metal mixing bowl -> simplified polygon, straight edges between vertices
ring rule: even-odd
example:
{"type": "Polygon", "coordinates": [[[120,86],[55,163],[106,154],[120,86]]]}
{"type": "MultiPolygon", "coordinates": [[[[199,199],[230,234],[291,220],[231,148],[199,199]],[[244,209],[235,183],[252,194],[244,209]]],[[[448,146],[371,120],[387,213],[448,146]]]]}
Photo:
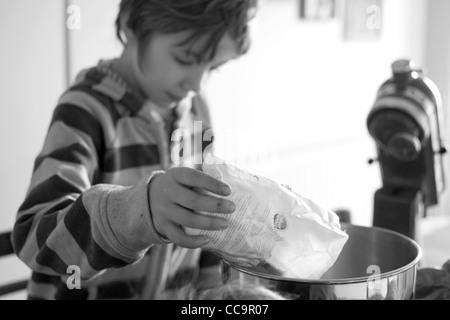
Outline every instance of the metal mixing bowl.
{"type": "Polygon", "coordinates": [[[392,299],[405,300],[414,298],[417,267],[423,252],[416,242],[409,238],[396,232],[381,228],[342,224],[342,229],[348,233],[349,238],[336,263],[318,280],[287,278],[282,276],[267,265],[261,265],[253,268],[241,267],[226,261],[222,260],[222,278],[224,283],[235,282],[260,284],[283,294],[287,294],[289,298],[299,300],[315,300],[319,299],[336,300],[350,299],[355,300],[369,300],[374,299],[385,300],[392,299]]]}

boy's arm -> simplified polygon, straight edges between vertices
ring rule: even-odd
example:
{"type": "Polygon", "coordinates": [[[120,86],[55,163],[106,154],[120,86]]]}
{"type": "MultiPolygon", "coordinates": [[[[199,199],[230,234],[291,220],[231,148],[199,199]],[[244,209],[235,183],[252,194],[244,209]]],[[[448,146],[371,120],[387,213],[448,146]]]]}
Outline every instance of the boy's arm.
{"type": "Polygon", "coordinates": [[[119,268],[135,262],[140,259],[151,245],[163,242],[154,228],[149,210],[148,187],[149,182],[156,173],[151,174],[134,187],[125,187],[110,185],[91,185],[99,172],[98,159],[104,151],[102,126],[95,116],[84,108],[73,105],[61,104],[55,110],[42,152],[36,160],[31,183],[25,200],[18,212],[13,232],[13,245],[18,256],[34,271],[52,275],[66,275],[68,266],[73,265],[80,267],[82,279],[89,279],[109,268],[119,268]]]}

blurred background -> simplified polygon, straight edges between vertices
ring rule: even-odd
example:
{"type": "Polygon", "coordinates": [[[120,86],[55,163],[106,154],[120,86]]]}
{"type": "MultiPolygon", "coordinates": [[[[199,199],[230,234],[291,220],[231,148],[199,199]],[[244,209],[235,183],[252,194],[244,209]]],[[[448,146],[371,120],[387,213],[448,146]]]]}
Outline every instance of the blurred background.
{"type": "MultiPolygon", "coordinates": [[[[450,123],[448,108],[450,83],[450,2],[445,0],[346,0],[324,1],[324,7],[319,7],[319,0],[261,0],[257,17],[252,23],[253,44],[248,54],[211,75],[205,91],[211,106],[217,136],[216,153],[248,170],[289,185],[298,192],[333,210],[345,209],[350,211],[353,224],[372,225],[373,195],[381,183],[379,164],[368,165],[368,159],[376,157],[375,145],[367,130],[366,120],[380,85],[391,76],[391,62],[404,57],[413,60],[438,87],[442,96],[446,124],[450,123]]],[[[120,0],[44,0],[0,0],[0,83],[2,98],[0,125],[0,178],[0,195],[1,201],[0,232],[11,230],[19,207],[25,196],[36,156],[41,149],[56,101],[81,69],[94,65],[101,59],[118,57],[122,48],[115,35],[114,23],[120,0]]],[[[441,196],[439,204],[431,209],[427,218],[420,221],[419,241],[424,250],[423,265],[438,266],[450,258],[450,191],[448,187],[441,196]]],[[[0,285],[29,275],[28,269],[14,257],[0,259],[0,285]]],[[[445,169],[449,182],[450,162],[447,156],[445,169]]],[[[6,298],[24,298],[23,293],[6,298]]],[[[446,141],[450,141],[450,129],[447,129],[446,141]]]]}

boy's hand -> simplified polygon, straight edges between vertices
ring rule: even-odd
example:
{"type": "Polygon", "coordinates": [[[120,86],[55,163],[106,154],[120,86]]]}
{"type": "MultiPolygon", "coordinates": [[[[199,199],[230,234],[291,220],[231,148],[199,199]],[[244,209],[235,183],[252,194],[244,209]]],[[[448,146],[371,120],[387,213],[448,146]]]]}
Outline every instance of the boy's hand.
{"type": "Polygon", "coordinates": [[[189,248],[197,248],[205,244],[207,241],[204,236],[191,236],[185,234],[183,227],[207,230],[221,230],[228,227],[228,222],[224,219],[198,213],[203,212],[229,214],[235,211],[235,204],[228,200],[205,194],[201,191],[208,191],[217,195],[226,196],[230,195],[231,191],[230,187],[225,183],[210,176],[200,171],[185,167],[176,167],[168,170],[167,172],[156,177],[151,181],[150,190],[150,203],[154,226],[159,233],[178,245],[189,248]]]}

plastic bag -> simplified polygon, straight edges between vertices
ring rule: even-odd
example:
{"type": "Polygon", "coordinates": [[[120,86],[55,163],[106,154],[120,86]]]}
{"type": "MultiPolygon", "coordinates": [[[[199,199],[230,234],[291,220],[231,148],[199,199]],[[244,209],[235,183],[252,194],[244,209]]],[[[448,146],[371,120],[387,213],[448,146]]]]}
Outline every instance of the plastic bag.
{"type": "Polygon", "coordinates": [[[234,202],[237,208],[232,215],[214,214],[229,220],[230,226],[222,231],[215,231],[191,229],[185,230],[189,234],[200,234],[210,237],[210,242],[204,248],[214,251],[230,262],[249,267],[261,264],[269,264],[286,277],[309,279],[319,279],[334,263],[338,257],[348,238],[347,234],[341,230],[338,215],[318,205],[312,201],[269,179],[249,173],[210,154],[205,160],[203,167],[204,172],[229,184],[232,189],[232,194],[226,198],[234,202]]]}

